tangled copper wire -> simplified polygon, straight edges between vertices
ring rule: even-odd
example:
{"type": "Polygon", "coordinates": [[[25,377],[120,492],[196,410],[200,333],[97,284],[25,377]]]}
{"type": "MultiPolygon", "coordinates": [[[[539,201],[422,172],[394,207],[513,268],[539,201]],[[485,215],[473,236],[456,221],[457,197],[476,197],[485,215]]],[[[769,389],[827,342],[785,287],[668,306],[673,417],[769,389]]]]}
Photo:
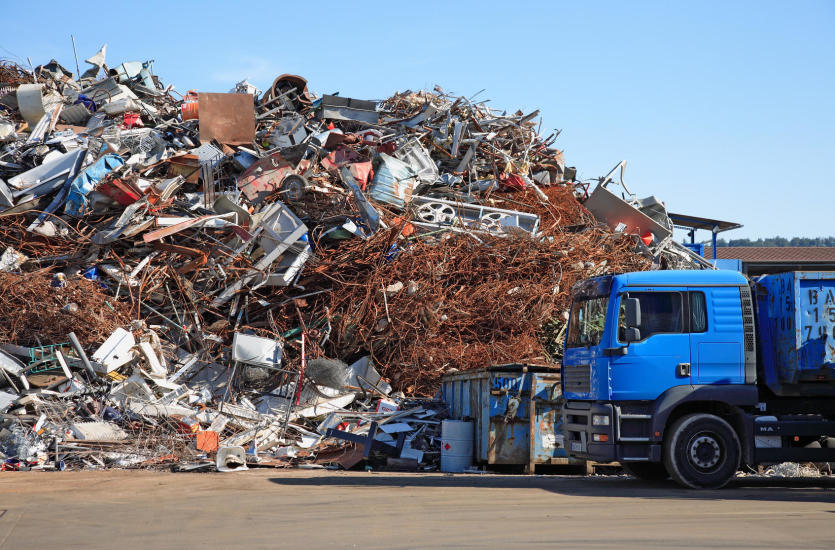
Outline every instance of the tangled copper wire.
{"type": "Polygon", "coordinates": [[[24,275],[0,272],[0,342],[34,347],[67,341],[67,335],[74,331],[83,345],[100,344],[102,334],[109,334],[128,321],[127,306],[112,299],[95,282],[82,278],[73,278],[60,282],[51,273],[37,272],[24,275]]]}
{"type": "MultiPolygon", "coordinates": [[[[501,237],[448,233],[439,238],[414,240],[393,257],[391,246],[396,228],[364,242],[344,242],[337,251],[323,252],[315,270],[335,286],[325,299],[334,327],[333,347],[337,356],[348,357],[369,351],[384,376],[389,377],[396,388],[410,394],[430,395],[438,389],[441,376],[451,369],[463,370],[510,362],[553,363],[556,359],[545,350],[549,336],[542,327],[554,319],[564,324],[563,314],[568,310],[570,285],[583,278],[597,274],[647,269],[649,261],[634,253],[634,238],[616,234],[594,226],[575,232],[562,232],[560,225],[549,225],[538,238],[518,236],[501,237]],[[403,288],[395,291],[385,292],[386,288],[399,282],[403,288]]],[[[567,191],[551,190],[552,204],[538,207],[545,223],[562,220],[566,226],[583,221],[584,209],[567,191]]]]}

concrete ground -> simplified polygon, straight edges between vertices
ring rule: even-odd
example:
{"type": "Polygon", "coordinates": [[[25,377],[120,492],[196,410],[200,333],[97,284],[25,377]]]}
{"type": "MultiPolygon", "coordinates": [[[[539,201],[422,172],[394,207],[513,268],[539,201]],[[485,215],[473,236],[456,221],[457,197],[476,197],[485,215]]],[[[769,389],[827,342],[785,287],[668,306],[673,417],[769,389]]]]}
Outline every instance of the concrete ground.
{"type": "Polygon", "coordinates": [[[83,548],[87,549],[290,548],[515,548],[531,546],[550,548],[832,548],[835,544],[835,485],[829,480],[740,480],[720,491],[687,491],[670,483],[648,483],[625,477],[601,477],[408,474],[260,469],[233,473],[167,473],[136,471],[0,473],[0,549],[83,548]]]}

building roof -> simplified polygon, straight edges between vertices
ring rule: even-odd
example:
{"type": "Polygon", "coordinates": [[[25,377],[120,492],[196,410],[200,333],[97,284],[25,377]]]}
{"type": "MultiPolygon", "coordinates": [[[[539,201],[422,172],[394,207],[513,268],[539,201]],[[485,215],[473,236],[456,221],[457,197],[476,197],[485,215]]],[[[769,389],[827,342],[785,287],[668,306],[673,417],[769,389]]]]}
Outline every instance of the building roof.
{"type": "Polygon", "coordinates": [[[743,227],[742,225],[735,222],[731,222],[706,218],[674,213],[668,213],[668,216],[676,227],[683,229],[702,229],[710,231],[715,227],[718,232],[726,231],[743,227]]]}
{"type": "MultiPolygon", "coordinates": [[[[835,263],[835,247],[717,247],[717,255],[718,259],[739,259],[745,262],[796,263],[800,262],[805,263],[813,262],[826,263],[835,263]]],[[[713,258],[712,247],[706,246],[704,254],[705,258],[713,258]]]]}

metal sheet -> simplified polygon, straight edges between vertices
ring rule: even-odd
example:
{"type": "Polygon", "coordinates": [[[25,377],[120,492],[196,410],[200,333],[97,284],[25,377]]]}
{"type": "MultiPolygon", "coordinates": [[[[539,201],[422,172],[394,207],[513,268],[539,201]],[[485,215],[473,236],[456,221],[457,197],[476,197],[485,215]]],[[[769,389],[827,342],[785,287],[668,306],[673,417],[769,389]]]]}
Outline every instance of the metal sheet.
{"type": "Polygon", "coordinates": [[[409,165],[398,159],[382,153],[379,157],[383,160],[377,167],[374,177],[368,187],[368,194],[375,200],[399,207],[403,207],[412,200],[412,194],[419,181],[416,173],[409,165]]]}
{"type": "Polygon", "coordinates": [[[215,138],[218,142],[232,145],[242,145],[252,143],[255,138],[255,120],[254,97],[248,94],[198,93],[199,131],[201,141],[208,142],[215,138]]]}
{"type": "Polygon", "coordinates": [[[237,186],[250,201],[257,203],[262,201],[269,195],[279,189],[284,179],[289,175],[294,173],[291,165],[277,152],[268,157],[259,159],[248,168],[238,179],[237,186]]]}
{"type": "Polygon", "coordinates": [[[400,147],[394,152],[394,156],[400,160],[406,163],[416,172],[418,177],[422,182],[432,184],[438,179],[438,169],[427,150],[421,144],[419,140],[413,138],[400,147]]]}
{"type": "Polygon", "coordinates": [[[283,357],[283,342],[277,340],[239,333],[235,333],[233,337],[232,352],[232,360],[247,364],[274,367],[280,365],[283,357]]]}
{"type": "Polygon", "coordinates": [[[377,103],[373,101],[361,100],[326,94],[322,99],[323,118],[329,119],[359,121],[374,124],[378,122],[379,118],[376,109],[377,103]]]}
{"type": "Polygon", "coordinates": [[[611,228],[615,228],[621,223],[626,225],[626,232],[643,235],[648,231],[652,233],[659,242],[673,234],[673,233],[601,185],[598,185],[583,205],[598,219],[605,223],[611,228]]]}
{"type": "Polygon", "coordinates": [[[8,184],[17,191],[12,192],[17,196],[22,192],[28,192],[48,183],[59,180],[62,184],[67,178],[78,170],[86,152],[84,149],[77,149],[50,161],[9,179],[8,184]]]}

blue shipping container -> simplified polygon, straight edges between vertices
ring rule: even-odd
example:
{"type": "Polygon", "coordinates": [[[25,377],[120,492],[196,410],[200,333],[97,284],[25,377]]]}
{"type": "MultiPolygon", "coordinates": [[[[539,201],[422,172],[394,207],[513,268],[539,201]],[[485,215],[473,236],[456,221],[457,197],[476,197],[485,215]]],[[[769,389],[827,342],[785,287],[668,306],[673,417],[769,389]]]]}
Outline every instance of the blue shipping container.
{"type": "Polygon", "coordinates": [[[562,432],[560,376],[558,371],[542,367],[519,365],[502,365],[481,369],[449,374],[444,377],[441,392],[442,399],[447,405],[452,419],[473,419],[475,426],[474,459],[477,464],[498,465],[519,465],[584,463],[567,459],[562,432]]]}
{"type": "Polygon", "coordinates": [[[757,281],[762,287],[757,293],[757,299],[762,357],[767,385],[779,395],[813,395],[816,386],[824,393],[829,393],[831,385],[835,378],[835,272],[790,272],[760,277],[757,281]]]}

